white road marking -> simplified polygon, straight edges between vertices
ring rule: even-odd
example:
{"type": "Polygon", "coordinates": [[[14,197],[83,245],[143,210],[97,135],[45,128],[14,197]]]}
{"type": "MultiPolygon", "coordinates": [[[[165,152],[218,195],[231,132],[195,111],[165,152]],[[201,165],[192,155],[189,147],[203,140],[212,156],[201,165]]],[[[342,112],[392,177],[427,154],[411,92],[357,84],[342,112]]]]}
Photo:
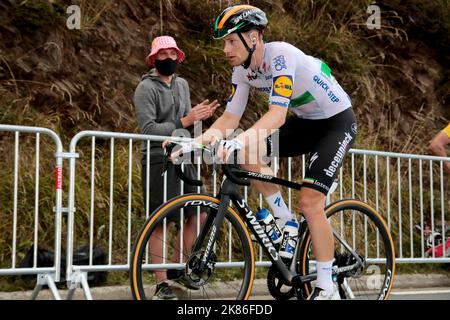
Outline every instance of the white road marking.
{"type": "Polygon", "coordinates": [[[391,295],[410,295],[429,294],[437,294],[450,293],[450,289],[442,289],[440,290],[429,290],[423,291],[425,290],[419,291],[403,291],[391,292],[391,295]]]}

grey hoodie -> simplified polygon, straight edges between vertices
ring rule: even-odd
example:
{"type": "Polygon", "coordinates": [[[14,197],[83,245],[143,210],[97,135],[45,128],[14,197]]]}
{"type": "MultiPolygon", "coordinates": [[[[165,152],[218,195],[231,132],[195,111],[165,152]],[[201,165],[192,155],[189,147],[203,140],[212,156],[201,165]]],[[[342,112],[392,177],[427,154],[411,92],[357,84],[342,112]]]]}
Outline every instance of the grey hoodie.
{"type": "MultiPolygon", "coordinates": [[[[156,135],[171,136],[174,129],[183,128],[181,118],[186,116],[191,109],[191,104],[188,84],[186,80],[174,74],[171,85],[168,85],[158,77],[154,68],[144,75],[143,75],[140,82],[135,91],[133,100],[141,133],[149,135],[156,135]],[[176,95],[176,90],[178,93],[179,104],[175,103],[176,95]]],[[[161,146],[162,142],[152,142],[150,145],[151,150],[150,155],[152,162],[161,159],[163,151],[161,146]]],[[[141,147],[142,155],[145,156],[147,143],[144,141],[141,147]]]]}

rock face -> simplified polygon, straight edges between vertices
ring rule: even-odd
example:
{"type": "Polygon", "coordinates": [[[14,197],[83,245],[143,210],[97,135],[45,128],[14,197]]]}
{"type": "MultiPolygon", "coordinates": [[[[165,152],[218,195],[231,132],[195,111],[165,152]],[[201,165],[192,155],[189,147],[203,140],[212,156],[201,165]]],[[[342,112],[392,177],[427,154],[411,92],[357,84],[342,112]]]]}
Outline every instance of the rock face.
{"type": "MultiPolygon", "coordinates": [[[[192,102],[196,103],[205,97],[225,100],[228,94],[230,69],[223,58],[222,43],[211,41],[211,30],[215,16],[228,4],[221,1],[153,1],[129,0],[117,2],[105,1],[80,1],[81,30],[69,30],[66,25],[70,1],[9,1],[0,2],[0,110],[0,122],[5,123],[40,125],[52,128],[69,137],[81,130],[88,129],[137,132],[132,96],[141,75],[147,71],[144,59],[149,50],[151,38],[163,34],[169,34],[175,37],[187,55],[186,63],[177,70],[190,82],[192,102]]],[[[408,6],[398,1],[381,8],[382,27],[379,31],[365,28],[364,1],[357,1],[347,10],[338,0],[332,5],[319,1],[315,4],[300,4],[296,7],[282,1],[256,3],[268,12],[271,22],[267,40],[283,40],[293,43],[306,52],[327,61],[336,77],[352,97],[360,124],[361,137],[358,141],[363,149],[373,147],[394,151],[424,152],[424,147],[435,131],[440,129],[449,117],[449,98],[450,90],[448,70],[448,17],[438,18],[439,6],[448,6],[444,0],[428,5],[413,1],[408,6]]],[[[242,126],[249,127],[266,109],[263,98],[253,92],[242,126]]]]}

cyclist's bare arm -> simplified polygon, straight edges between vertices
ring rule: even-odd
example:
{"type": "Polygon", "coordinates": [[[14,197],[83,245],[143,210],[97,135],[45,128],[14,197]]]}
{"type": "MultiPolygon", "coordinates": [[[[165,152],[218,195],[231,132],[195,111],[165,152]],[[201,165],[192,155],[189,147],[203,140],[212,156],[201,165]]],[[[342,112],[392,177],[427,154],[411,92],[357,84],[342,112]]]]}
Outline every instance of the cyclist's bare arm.
{"type": "MultiPolygon", "coordinates": [[[[227,129],[235,129],[238,127],[241,117],[229,112],[225,111],[213,124],[212,126],[201,135],[194,139],[194,143],[207,145],[211,142],[223,139],[225,135],[227,129]]],[[[163,148],[172,141],[167,140],[162,143],[163,148]]]]}
{"type": "Polygon", "coordinates": [[[220,140],[226,138],[226,131],[230,129],[235,129],[238,127],[241,117],[232,113],[225,111],[213,124],[211,127],[200,136],[194,140],[198,143],[205,144],[209,144],[210,142],[220,140]]]}
{"type": "Polygon", "coordinates": [[[273,133],[275,130],[280,128],[285,122],[288,108],[275,105],[269,105],[269,111],[264,114],[253,126],[235,138],[238,140],[244,145],[251,143],[259,143],[273,133]],[[257,142],[251,139],[255,139],[255,133],[257,133],[256,137],[258,138],[257,142]]]}

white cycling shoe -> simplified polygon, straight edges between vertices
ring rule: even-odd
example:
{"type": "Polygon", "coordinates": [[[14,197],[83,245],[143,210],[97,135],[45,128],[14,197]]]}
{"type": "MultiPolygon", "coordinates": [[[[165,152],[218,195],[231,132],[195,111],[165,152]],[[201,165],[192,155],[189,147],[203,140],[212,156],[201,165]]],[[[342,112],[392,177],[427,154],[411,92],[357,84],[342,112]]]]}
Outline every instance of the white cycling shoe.
{"type": "Polygon", "coordinates": [[[307,300],[341,300],[338,288],[336,285],[333,285],[333,291],[330,293],[318,287],[315,287],[313,291],[309,297],[308,296],[307,300]]]}

